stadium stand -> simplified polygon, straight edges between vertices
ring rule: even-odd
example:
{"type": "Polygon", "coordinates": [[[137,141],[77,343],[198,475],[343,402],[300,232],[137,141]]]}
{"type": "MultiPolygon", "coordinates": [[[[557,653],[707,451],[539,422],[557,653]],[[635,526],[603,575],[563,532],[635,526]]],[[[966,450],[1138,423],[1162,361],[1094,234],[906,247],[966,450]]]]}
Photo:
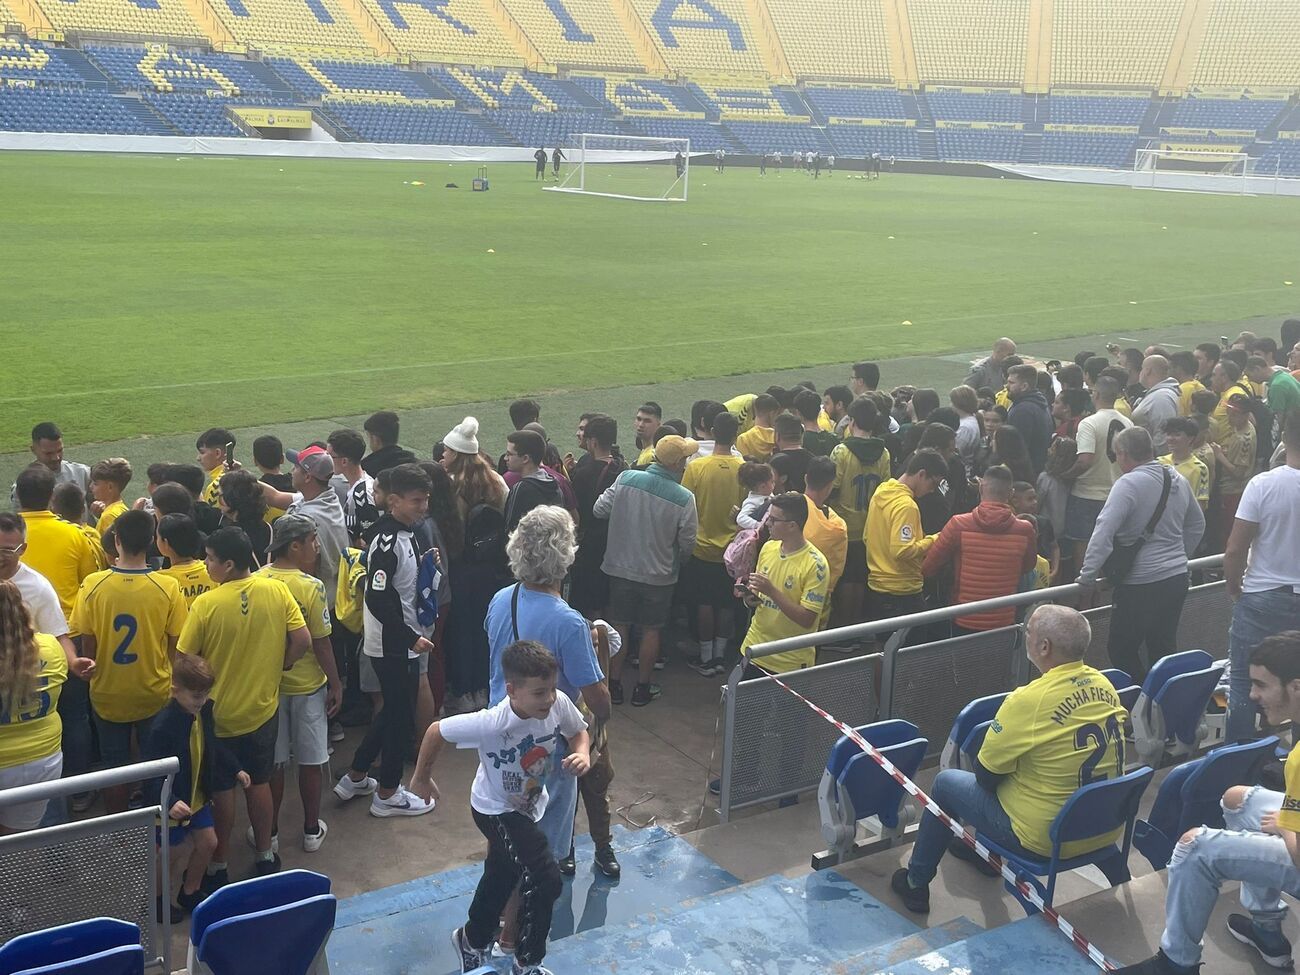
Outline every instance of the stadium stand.
{"type": "Polygon", "coordinates": [[[416,105],[388,104],[372,104],[340,101],[329,103],[322,111],[326,118],[338,121],[344,130],[360,141],[454,145],[486,145],[501,144],[505,133],[488,129],[481,120],[467,113],[416,105]]]}
{"type": "Polygon", "coordinates": [[[548,3],[538,3],[534,0],[502,0],[506,9],[542,55],[551,64],[602,67],[620,70],[637,70],[642,66],[635,48],[624,32],[610,0],[552,0],[548,3]]]}
{"type": "Polygon", "coordinates": [[[0,0],[0,29],[7,25],[17,25],[21,23],[17,16],[6,4],[4,0],[0,0]]]}
{"type": "Polygon", "coordinates": [[[760,76],[765,72],[756,37],[745,10],[744,0],[630,0],[668,66],[676,71],[697,75],[737,75],[760,76]]]}
{"type": "Polygon", "coordinates": [[[488,112],[485,117],[495,125],[509,133],[519,144],[531,146],[536,145],[575,145],[578,141],[574,136],[584,133],[626,133],[626,128],[618,119],[595,113],[571,112],[537,112],[513,109],[504,109],[488,112]]]}
{"type": "Polygon", "coordinates": [[[1019,93],[1009,92],[979,92],[975,93],[940,89],[926,91],[927,102],[935,119],[974,121],[1007,122],[1019,123],[1023,116],[1023,100],[1019,93]]]}
{"type": "MultiPolygon", "coordinates": [[[[241,137],[245,134],[230,118],[227,109],[231,103],[229,99],[201,94],[183,93],[179,94],[146,94],[143,99],[162,117],[185,136],[241,137]]],[[[241,104],[263,103],[264,99],[252,100],[241,100],[241,104]]]]}
{"type": "Polygon", "coordinates": [[[360,0],[398,52],[419,60],[477,64],[523,64],[519,53],[479,0],[449,0],[443,4],[426,0],[360,0]]]}
{"type": "Polygon", "coordinates": [[[1171,52],[1185,0],[1144,0],[1140,4],[1127,0],[1055,0],[1053,7],[1053,40],[1051,82],[1062,85],[1087,85],[1103,82],[1108,85],[1129,85],[1153,88],[1159,85],[1171,52]]]}
{"type": "Polygon", "coordinates": [[[750,152],[759,153],[777,150],[787,152],[820,150],[823,154],[832,151],[833,146],[822,130],[801,122],[726,121],[726,127],[741,146],[750,152]]]}
{"type": "Polygon", "coordinates": [[[189,39],[206,41],[205,31],[191,16],[182,0],[150,0],[136,4],[131,0],[45,0],[40,6],[56,29],[81,36],[122,36],[126,37],[182,40],[189,39]]]}
{"type": "Polygon", "coordinates": [[[579,77],[571,79],[613,111],[629,115],[648,114],[669,116],[674,115],[703,117],[707,106],[684,87],[655,79],[627,77],[579,77]]]}
{"type": "Polygon", "coordinates": [[[935,130],[941,158],[954,160],[1013,162],[1019,160],[1022,132],[1018,129],[997,129],[941,126],[935,130]]]}
{"type": "Polygon", "coordinates": [[[767,0],[767,7],[791,69],[800,78],[837,78],[890,81],[891,75],[882,0],[767,0]]]}
{"type": "Polygon", "coordinates": [[[1137,126],[1142,123],[1150,107],[1150,99],[1146,97],[1117,97],[1073,95],[1056,93],[1048,99],[1047,117],[1054,123],[1077,125],[1114,125],[1137,126]]]}
{"type": "Polygon", "coordinates": [[[1300,132],[1281,132],[1274,143],[1266,147],[1257,160],[1255,169],[1257,173],[1264,175],[1300,176],[1300,132]]]}
{"type": "Polygon", "coordinates": [[[1044,130],[1040,162],[1047,165],[1074,165],[1126,169],[1131,167],[1138,141],[1138,133],[1136,127],[1128,132],[1103,133],[1062,130],[1049,125],[1044,130]]]}
{"type": "Polygon", "coordinates": [[[431,76],[465,107],[494,109],[501,108],[551,112],[563,110],[586,111],[592,107],[579,101],[571,89],[547,77],[514,69],[466,68],[431,68],[431,76]]]}
{"type": "Polygon", "coordinates": [[[212,8],[229,31],[240,42],[262,48],[276,48],[291,47],[373,54],[370,44],[347,14],[339,0],[311,0],[310,4],[298,0],[223,0],[212,3],[212,8]]]}
{"type": "Polygon", "coordinates": [[[85,52],[112,80],[130,90],[153,89],[160,92],[201,92],[217,90],[230,94],[282,94],[289,91],[278,78],[275,85],[268,82],[268,78],[255,72],[260,65],[215,52],[174,51],[162,46],[154,46],[148,49],[98,46],[86,46],[85,52]]]}
{"type": "Polygon", "coordinates": [[[688,138],[692,150],[710,151],[721,148],[729,152],[743,151],[741,144],[734,139],[726,128],[717,123],[701,120],[648,117],[633,117],[623,122],[632,134],[670,138],[688,138]]]}
{"type": "Polygon", "coordinates": [[[923,83],[1017,85],[1024,78],[1029,0],[905,0],[912,30],[918,72],[923,83]]]}
{"type": "Polygon", "coordinates": [[[176,130],[167,124],[138,99],[81,89],[57,89],[45,87],[0,86],[0,129],[15,131],[71,132],[134,135],[177,135],[176,130]]]}
{"type": "Polygon", "coordinates": [[[875,88],[830,88],[808,87],[803,90],[804,97],[810,108],[826,118],[900,119],[912,117],[897,89],[875,88]]]}
{"type": "Polygon", "coordinates": [[[42,84],[81,84],[89,81],[85,71],[78,69],[77,62],[85,60],[76,52],[69,49],[46,45],[35,41],[28,41],[13,37],[0,37],[0,79],[29,81],[42,84]]]}
{"type": "Polygon", "coordinates": [[[1274,86],[1294,89],[1300,85],[1300,59],[1295,55],[1300,48],[1300,12],[1293,0],[1211,0],[1205,37],[1191,81],[1196,86],[1274,86]]]}
{"type": "Polygon", "coordinates": [[[849,122],[832,122],[825,130],[838,153],[843,156],[866,157],[877,151],[885,156],[895,156],[903,158],[918,158],[922,156],[915,127],[895,125],[862,125],[849,122]]]}
{"type": "Polygon", "coordinates": [[[1177,104],[1172,121],[1175,126],[1258,130],[1266,128],[1275,121],[1288,104],[1284,99],[1258,98],[1207,98],[1194,95],[1177,104]]]}

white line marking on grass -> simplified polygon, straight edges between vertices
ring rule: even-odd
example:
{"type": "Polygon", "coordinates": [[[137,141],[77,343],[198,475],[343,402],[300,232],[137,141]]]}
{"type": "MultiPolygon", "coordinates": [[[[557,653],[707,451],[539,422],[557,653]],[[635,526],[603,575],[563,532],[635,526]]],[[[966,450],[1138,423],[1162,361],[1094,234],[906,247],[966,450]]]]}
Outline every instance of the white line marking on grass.
{"type": "MultiPolygon", "coordinates": [[[[572,348],[556,351],[367,367],[338,370],[204,380],[176,383],[59,391],[32,395],[0,398],[0,404],[73,399],[118,394],[131,394],[212,387],[271,383],[294,379],[329,379],[370,374],[399,373],[405,371],[516,363],[572,357],[578,353],[572,348]]],[[[1127,301],[1091,303],[1067,306],[1009,311],[1002,310],[971,315],[928,319],[927,324],[956,324],[1009,317],[1054,315],[1089,309],[1102,309],[1129,306],[1127,301]]],[[[1275,293],[1284,289],[1275,287],[1196,295],[1180,295],[1143,299],[1149,304],[1275,293]]],[[[656,343],[656,349],[730,344],[735,340],[729,336],[712,339],[706,338],[656,343]]],[[[898,327],[895,320],[820,329],[822,335],[860,332],[869,329],[898,327]]],[[[590,355],[606,355],[629,352],[628,345],[598,349],[583,349],[583,353],[590,355]]],[[[786,333],[751,333],[751,339],[777,338],[786,333]]],[[[1118,337],[1126,342],[1139,340],[1118,337]]]]}

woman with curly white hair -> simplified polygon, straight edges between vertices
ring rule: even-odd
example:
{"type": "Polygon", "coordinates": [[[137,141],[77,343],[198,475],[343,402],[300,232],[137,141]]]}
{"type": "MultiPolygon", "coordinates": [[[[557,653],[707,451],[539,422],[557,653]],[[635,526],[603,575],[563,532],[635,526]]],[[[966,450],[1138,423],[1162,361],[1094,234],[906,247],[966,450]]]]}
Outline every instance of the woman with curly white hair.
{"type": "MultiPolygon", "coordinates": [[[[506,551],[516,583],[498,592],[489,605],[486,626],[490,648],[489,707],[505,698],[505,681],[500,662],[503,649],[519,639],[535,641],[549,648],[559,666],[558,690],[577,703],[579,699],[599,722],[610,718],[610,696],[594,650],[589,623],[562,598],[562,585],[578,549],[573,521],[568,512],[560,506],[543,505],[525,514],[508,540],[506,551]]],[[[560,765],[565,750],[560,748],[545,781],[549,801],[539,826],[555,855],[560,858],[571,848],[578,793],[576,778],[564,772],[560,765]]],[[[598,852],[612,858],[612,850],[598,852]]],[[[507,909],[507,920],[515,915],[507,909]]],[[[511,943],[507,930],[504,941],[511,943]]]]}

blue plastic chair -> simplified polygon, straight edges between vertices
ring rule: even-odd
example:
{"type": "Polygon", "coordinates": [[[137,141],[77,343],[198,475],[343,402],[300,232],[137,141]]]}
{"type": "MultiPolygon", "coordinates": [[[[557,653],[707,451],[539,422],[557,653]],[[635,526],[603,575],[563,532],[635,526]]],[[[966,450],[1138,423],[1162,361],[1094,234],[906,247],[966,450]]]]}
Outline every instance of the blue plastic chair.
{"type": "Polygon", "coordinates": [[[993,723],[992,719],[982,722],[972,728],[962,745],[961,752],[963,763],[962,767],[973,770],[979,753],[981,749],[989,729],[993,723]]]}
{"type": "Polygon", "coordinates": [[[0,975],[12,975],[45,966],[57,965],[120,948],[139,947],[141,943],[141,932],[136,924],[117,919],[102,917],[72,923],[17,936],[0,946],[0,975]]]}
{"type": "Polygon", "coordinates": [[[189,971],[194,975],[301,975],[329,972],[324,949],[332,928],[337,901],[330,892],[330,878],[307,870],[293,870],[227,885],[203,901],[192,915],[189,951],[189,971]]]}
{"type": "Polygon", "coordinates": [[[1141,687],[1133,683],[1132,677],[1126,672],[1117,668],[1112,668],[1100,671],[1110,682],[1116,691],[1123,706],[1131,713],[1141,693],[1141,687]]]}
{"type": "Polygon", "coordinates": [[[1251,784],[1256,778],[1260,765],[1271,757],[1278,741],[1274,735],[1254,742],[1220,746],[1202,757],[1173,768],[1162,782],[1147,820],[1139,820],[1135,825],[1134,844],[1156,871],[1166,867],[1179,837],[1196,826],[1224,827],[1224,822],[1220,802],[1224,793],[1233,786],[1251,784]]]}
{"type": "MultiPolygon", "coordinates": [[[[847,736],[842,736],[831,749],[818,791],[818,801],[823,833],[832,853],[842,858],[850,852],[856,837],[858,821],[876,816],[881,824],[880,839],[891,840],[901,836],[906,824],[900,814],[905,791],[847,736]]],[[[882,753],[906,776],[914,777],[928,749],[928,742],[911,722],[894,719],[861,726],[855,730],[882,753]]]]}
{"type": "Polygon", "coordinates": [[[1157,767],[1166,756],[1191,755],[1208,735],[1205,719],[1206,707],[1223,673],[1223,666],[1215,666],[1210,654],[1202,650],[1190,650],[1162,657],[1152,668],[1142,686],[1142,691],[1131,713],[1135,745],[1140,762],[1157,767]]]}
{"type": "MultiPolygon", "coordinates": [[[[1132,845],[1136,818],[1141,797],[1154,776],[1154,770],[1144,766],[1123,776],[1091,783],[1077,790],[1066,802],[1049,827],[1053,853],[1047,858],[1033,856],[1023,851],[1010,851],[981,834],[979,838],[989,850],[1001,856],[1015,872],[1017,879],[1028,883],[1036,889],[1046,905],[1051,906],[1058,874],[1092,864],[1099,867],[1113,886],[1129,880],[1128,857],[1132,845]],[[1123,827],[1122,846],[1108,845],[1091,852],[1067,859],[1061,858],[1061,848],[1065,844],[1097,837],[1123,827]],[[1037,878],[1046,877],[1046,886],[1037,878]]],[[[1040,910],[1008,882],[1007,888],[1031,916],[1040,910]]]]}
{"type": "Polygon", "coordinates": [[[140,945],[116,947],[82,957],[55,962],[36,968],[25,969],[14,975],[144,975],[144,949],[140,945]]]}
{"type": "Polygon", "coordinates": [[[1007,695],[1003,693],[975,699],[963,707],[956,718],[940,759],[941,769],[958,768],[971,770],[973,766],[964,756],[966,744],[974,730],[980,725],[992,721],[1007,695]]]}

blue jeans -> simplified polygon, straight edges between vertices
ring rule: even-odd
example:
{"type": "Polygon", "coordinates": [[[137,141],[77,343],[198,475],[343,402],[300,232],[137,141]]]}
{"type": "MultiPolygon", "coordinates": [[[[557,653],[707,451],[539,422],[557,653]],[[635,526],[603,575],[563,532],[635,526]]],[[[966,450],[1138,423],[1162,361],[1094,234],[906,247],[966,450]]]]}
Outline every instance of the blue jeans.
{"type": "Polygon", "coordinates": [[[89,683],[71,675],[61,689],[57,710],[62,722],[63,777],[70,777],[91,771],[93,745],[90,718],[89,683]]]}
{"type": "MultiPolygon", "coordinates": [[[[1040,855],[1025,850],[1016,836],[1009,817],[994,794],[987,791],[978,784],[974,773],[962,770],[950,769],[939,772],[929,794],[948,814],[1009,851],[1036,858],[1040,855]]],[[[951,830],[927,811],[921,822],[908,866],[910,883],[917,887],[926,885],[932,880],[953,836],[951,830]]]]}
{"type": "Polygon", "coordinates": [[[1226,740],[1230,742],[1256,737],[1256,708],[1250,700],[1249,658],[1254,649],[1267,637],[1284,631],[1300,629],[1300,597],[1288,589],[1242,594],[1234,605],[1229,634],[1230,677],[1229,694],[1229,712],[1226,727],[1226,740]]]}
{"type": "Polygon", "coordinates": [[[1240,880],[1241,903],[1261,929],[1278,931],[1288,908],[1280,898],[1282,892],[1300,897],[1300,872],[1293,863],[1282,838],[1259,832],[1262,814],[1280,809],[1284,795],[1254,786],[1239,809],[1224,808],[1226,829],[1201,828],[1190,842],[1177,842],[1170,861],[1166,905],[1166,928],[1161,940],[1161,948],[1170,960],[1181,967],[1199,964],[1202,938],[1224,881],[1240,880]]]}
{"type": "Polygon", "coordinates": [[[548,803],[542,817],[536,824],[547,840],[552,853],[557,860],[566,857],[573,842],[575,817],[578,799],[578,779],[561,767],[560,762],[567,753],[567,748],[558,749],[553,758],[552,770],[548,774],[545,784],[548,794],[548,803]]]}

